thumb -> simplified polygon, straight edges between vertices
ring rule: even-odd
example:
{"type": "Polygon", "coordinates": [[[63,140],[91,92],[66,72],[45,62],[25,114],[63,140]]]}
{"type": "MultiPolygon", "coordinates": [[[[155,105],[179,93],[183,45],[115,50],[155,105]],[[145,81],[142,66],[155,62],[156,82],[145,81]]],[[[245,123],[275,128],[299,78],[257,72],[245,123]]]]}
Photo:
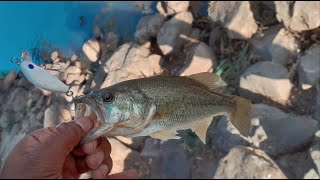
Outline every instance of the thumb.
{"type": "Polygon", "coordinates": [[[93,123],[91,119],[84,117],[83,117],[73,121],[71,121],[67,123],[63,123],[58,125],[47,140],[43,145],[43,147],[47,149],[47,151],[53,151],[51,152],[47,152],[50,154],[54,154],[61,155],[65,158],[81,140],[83,138],[88,134],[93,127],[93,123]]]}

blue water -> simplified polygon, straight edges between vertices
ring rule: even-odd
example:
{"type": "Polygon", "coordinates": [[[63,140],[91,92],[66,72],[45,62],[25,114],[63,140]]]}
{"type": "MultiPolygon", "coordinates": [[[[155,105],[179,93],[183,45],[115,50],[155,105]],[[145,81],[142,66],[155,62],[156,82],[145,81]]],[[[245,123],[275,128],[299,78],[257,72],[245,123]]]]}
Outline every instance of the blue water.
{"type": "Polygon", "coordinates": [[[66,2],[62,1],[52,2],[14,2],[0,2],[0,71],[8,71],[14,69],[18,70],[18,66],[10,62],[10,57],[19,57],[22,50],[27,50],[31,52],[35,60],[39,60],[37,55],[35,49],[43,49],[45,42],[58,49],[66,56],[70,56],[77,50],[81,49],[83,43],[91,37],[92,37],[94,24],[110,24],[110,30],[122,36],[128,36],[132,39],[135,28],[141,16],[146,15],[133,7],[132,2],[128,1],[118,2],[93,2],[95,1],[88,2],[80,1],[66,2]],[[97,14],[101,18],[97,21],[95,21],[97,14]]]}

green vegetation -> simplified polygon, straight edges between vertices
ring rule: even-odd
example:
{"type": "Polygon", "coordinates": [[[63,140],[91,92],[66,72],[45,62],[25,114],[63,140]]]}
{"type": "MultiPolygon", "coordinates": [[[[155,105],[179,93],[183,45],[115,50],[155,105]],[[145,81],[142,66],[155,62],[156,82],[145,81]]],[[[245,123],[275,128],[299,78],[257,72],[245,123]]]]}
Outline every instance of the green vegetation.
{"type": "Polygon", "coordinates": [[[249,58],[249,44],[246,44],[245,46],[240,52],[236,60],[232,61],[231,59],[223,59],[217,67],[215,71],[216,74],[221,77],[227,81],[235,80],[245,69],[250,63],[249,58]]]}

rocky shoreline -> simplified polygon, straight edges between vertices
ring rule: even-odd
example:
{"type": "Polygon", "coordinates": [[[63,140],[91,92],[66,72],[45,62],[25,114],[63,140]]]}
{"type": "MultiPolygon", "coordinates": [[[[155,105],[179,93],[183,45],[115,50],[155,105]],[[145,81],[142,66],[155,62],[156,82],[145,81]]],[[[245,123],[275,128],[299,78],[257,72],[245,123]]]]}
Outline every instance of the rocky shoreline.
{"type": "MultiPolygon", "coordinates": [[[[202,17],[198,7],[205,2],[185,1],[164,1],[157,4],[158,13],[142,17],[139,22],[134,36],[135,42],[121,43],[118,36],[113,32],[105,32],[102,27],[95,27],[94,36],[83,45],[82,52],[66,59],[59,51],[50,52],[50,60],[53,64],[46,65],[52,68],[57,64],[65,70],[59,77],[70,86],[75,96],[84,94],[94,89],[100,89],[125,80],[140,78],[164,74],[178,75],[183,76],[205,71],[218,73],[227,81],[229,92],[247,98],[253,102],[253,108],[251,116],[254,127],[248,138],[242,137],[226,118],[218,118],[210,127],[207,134],[207,144],[205,145],[189,130],[179,132],[182,138],[178,140],[161,141],[149,137],[129,138],[119,137],[109,138],[113,149],[111,155],[114,161],[113,173],[132,168],[139,169],[142,178],[309,178],[320,179],[320,6],[320,2],[294,2],[290,1],[276,2],[225,2],[211,1],[208,6],[208,14],[202,17]]],[[[35,88],[21,73],[13,71],[0,80],[0,167],[13,146],[26,134],[39,128],[52,126],[72,120],[75,115],[71,97],[58,93],[53,93],[35,88]]]]}

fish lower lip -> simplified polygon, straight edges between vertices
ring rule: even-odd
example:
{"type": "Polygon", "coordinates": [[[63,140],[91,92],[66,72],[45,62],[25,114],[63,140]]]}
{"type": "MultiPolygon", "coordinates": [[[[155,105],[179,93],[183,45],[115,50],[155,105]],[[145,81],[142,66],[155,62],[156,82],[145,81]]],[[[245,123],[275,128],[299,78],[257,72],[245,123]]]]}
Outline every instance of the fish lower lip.
{"type": "Polygon", "coordinates": [[[76,108],[76,117],[79,118],[84,116],[88,117],[93,113],[95,113],[97,117],[97,122],[95,126],[99,125],[99,123],[102,123],[105,119],[104,113],[102,111],[98,104],[94,102],[94,100],[89,97],[85,96],[79,96],[74,99],[75,104],[76,108]],[[84,111],[83,113],[83,108],[85,108],[84,111]]]}

